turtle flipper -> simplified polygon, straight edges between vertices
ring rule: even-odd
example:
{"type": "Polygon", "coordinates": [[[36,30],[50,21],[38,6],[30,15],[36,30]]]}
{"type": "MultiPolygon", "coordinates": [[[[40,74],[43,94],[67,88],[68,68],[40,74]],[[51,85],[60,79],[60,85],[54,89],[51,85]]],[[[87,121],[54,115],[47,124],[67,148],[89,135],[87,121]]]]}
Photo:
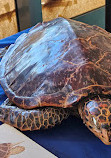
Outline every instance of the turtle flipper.
{"type": "Polygon", "coordinates": [[[6,52],[9,47],[10,46],[7,46],[3,48],[0,48],[0,58],[2,58],[6,52]]]}
{"type": "Polygon", "coordinates": [[[49,107],[41,108],[30,110],[21,109],[15,106],[11,103],[10,104],[9,99],[7,99],[0,107],[0,121],[1,121],[19,129],[22,131],[31,130],[29,131],[35,130],[46,129],[50,127],[53,127],[57,124],[61,123],[63,119],[65,119],[69,116],[70,112],[70,110],[68,109],[59,108],[53,107],[49,107]]]}

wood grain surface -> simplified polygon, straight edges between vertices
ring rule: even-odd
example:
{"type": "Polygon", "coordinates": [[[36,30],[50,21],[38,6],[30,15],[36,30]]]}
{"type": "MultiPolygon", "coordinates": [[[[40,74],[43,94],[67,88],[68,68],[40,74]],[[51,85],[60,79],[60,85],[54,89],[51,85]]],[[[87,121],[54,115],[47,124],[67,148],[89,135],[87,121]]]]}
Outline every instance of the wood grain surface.
{"type": "Polygon", "coordinates": [[[14,0],[0,0],[0,39],[7,37],[14,34],[18,32],[17,25],[16,17],[15,6],[14,0]]]}
{"type": "Polygon", "coordinates": [[[42,9],[43,21],[53,20],[51,19],[56,18],[59,16],[61,16],[67,18],[71,18],[82,14],[92,10],[100,7],[105,5],[105,0],[98,0],[100,1],[94,0],[42,0],[42,9]]]}

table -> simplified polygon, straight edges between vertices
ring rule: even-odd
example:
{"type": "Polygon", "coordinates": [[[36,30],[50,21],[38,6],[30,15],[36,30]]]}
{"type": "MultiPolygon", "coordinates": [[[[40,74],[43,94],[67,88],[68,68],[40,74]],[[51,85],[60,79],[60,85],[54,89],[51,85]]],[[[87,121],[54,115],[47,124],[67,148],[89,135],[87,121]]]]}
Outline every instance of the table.
{"type": "MultiPolygon", "coordinates": [[[[48,130],[38,131],[32,131],[34,132],[29,131],[23,132],[23,133],[42,146],[60,158],[110,158],[111,156],[111,146],[107,146],[105,145],[87,129],[84,124],[83,124],[81,119],[71,116],[68,119],[63,121],[61,125],[57,126],[54,128],[48,130]]],[[[14,35],[4,39],[0,40],[0,46],[1,48],[7,45],[14,43],[14,42],[19,35],[25,32],[25,33],[29,31],[29,29],[28,29],[14,35]]],[[[1,87],[0,88],[0,105],[6,98],[6,96],[3,91],[1,87]]]]}

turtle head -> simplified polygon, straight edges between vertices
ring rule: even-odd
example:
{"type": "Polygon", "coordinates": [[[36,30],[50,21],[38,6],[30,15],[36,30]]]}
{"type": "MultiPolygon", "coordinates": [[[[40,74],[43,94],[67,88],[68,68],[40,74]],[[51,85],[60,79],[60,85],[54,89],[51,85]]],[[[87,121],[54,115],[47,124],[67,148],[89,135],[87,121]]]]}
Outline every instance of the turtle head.
{"type": "Polygon", "coordinates": [[[84,106],[82,105],[79,106],[79,113],[81,117],[83,120],[83,121],[90,131],[92,131],[103,143],[107,145],[111,145],[111,100],[107,98],[103,98],[97,97],[95,98],[91,99],[93,100],[87,100],[89,101],[85,102],[84,106]]]}

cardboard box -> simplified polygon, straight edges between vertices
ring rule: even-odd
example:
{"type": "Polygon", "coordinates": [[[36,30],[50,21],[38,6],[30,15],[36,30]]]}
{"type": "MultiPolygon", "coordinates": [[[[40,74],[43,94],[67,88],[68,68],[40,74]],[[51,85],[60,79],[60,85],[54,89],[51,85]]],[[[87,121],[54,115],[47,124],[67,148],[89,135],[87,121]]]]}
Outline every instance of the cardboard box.
{"type": "Polygon", "coordinates": [[[14,0],[0,0],[0,39],[7,37],[14,34],[18,32],[17,24],[16,15],[15,8],[15,4],[14,0]]]}
{"type": "Polygon", "coordinates": [[[42,5],[42,9],[43,21],[53,20],[51,19],[56,18],[59,16],[61,16],[67,18],[71,18],[82,14],[95,9],[101,7],[105,5],[105,0],[50,0],[50,2],[46,5],[42,5]]]}

